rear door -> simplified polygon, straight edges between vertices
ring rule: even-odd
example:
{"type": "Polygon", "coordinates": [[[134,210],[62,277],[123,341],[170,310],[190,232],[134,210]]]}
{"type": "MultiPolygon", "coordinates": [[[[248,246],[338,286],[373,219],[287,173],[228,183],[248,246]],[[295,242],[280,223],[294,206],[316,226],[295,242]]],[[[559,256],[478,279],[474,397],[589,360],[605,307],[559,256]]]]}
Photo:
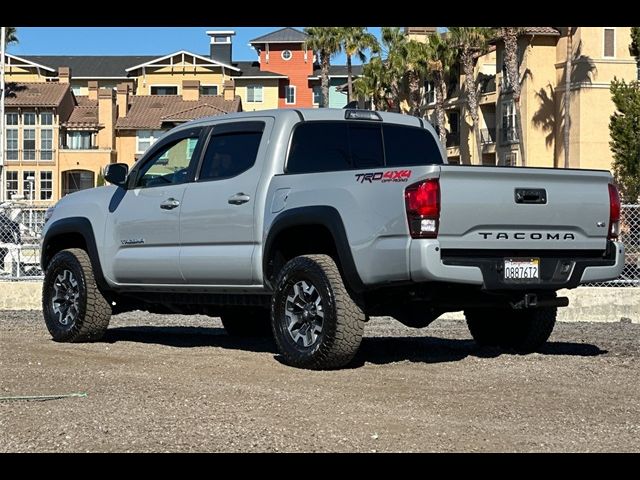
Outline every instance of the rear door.
{"type": "Polygon", "coordinates": [[[259,235],[255,227],[256,193],[262,170],[273,122],[272,118],[254,118],[250,120],[232,121],[217,124],[211,132],[195,182],[189,185],[184,196],[180,216],[181,247],[180,254],[180,269],[187,284],[227,285],[252,285],[256,276],[252,267],[252,259],[259,235]]]}

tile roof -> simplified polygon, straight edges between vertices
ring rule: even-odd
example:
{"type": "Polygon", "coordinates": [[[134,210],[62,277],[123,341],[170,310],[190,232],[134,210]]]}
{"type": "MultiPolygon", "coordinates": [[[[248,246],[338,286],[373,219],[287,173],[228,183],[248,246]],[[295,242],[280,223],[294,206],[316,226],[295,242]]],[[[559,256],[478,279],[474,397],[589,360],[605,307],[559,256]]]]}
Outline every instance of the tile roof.
{"type": "Polygon", "coordinates": [[[126,77],[127,73],[125,69],[138,64],[149,62],[163,55],[148,55],[140,56],[132,55],[110,56],[92,56],[88,55],[70,56],[51,55],[49,56],[35,56],[29,55],[21,58],[50,67],[56,70],[62,66],[71,67],[71,77],[126,77]]]}
{"type": "Polygon", "coordinates": [[[308,36],[307,34],[291,27],[286,27],[256,38],[250,41],[249,44],[258,43],[283,42],[300,43],[305,42],[308,36]]]}
{"type": "Polygon", "coordinates": [[[99,125],[98,118],[98,100],[91,100],[86,96],[76,96],[77,104],[74,108],[70,116],[62,125],[66,127],[96,127],[99,125]]]}
{"type": "Polygon", "coordinates": [[[22,82],[18,83],[12,82],[6,83],[5,105],[19,107],[59,107],[64,97],[70,90],[70,85],[62,83],[30,83],[22,82]]]}
{"type": "Polygon", "coordinates": [[[241,111],[240,97],[236,96],[234,100],[224,100],[223,96],[202,96],[196,101],[185,101],[179,96],[148,95],[150,96],[132,96],[130,109],[126,116],[118,119],[116,123],[116,129],[160,129],[164,123],[181,122],[203,117],[241,111]]]}
{"type": "Polygon", "coordinates": [[[560,36],[560,32],[556,28],[552,27],[523,27],[526,34],[530,34],[543,35],[547,35],[560,36]]]}

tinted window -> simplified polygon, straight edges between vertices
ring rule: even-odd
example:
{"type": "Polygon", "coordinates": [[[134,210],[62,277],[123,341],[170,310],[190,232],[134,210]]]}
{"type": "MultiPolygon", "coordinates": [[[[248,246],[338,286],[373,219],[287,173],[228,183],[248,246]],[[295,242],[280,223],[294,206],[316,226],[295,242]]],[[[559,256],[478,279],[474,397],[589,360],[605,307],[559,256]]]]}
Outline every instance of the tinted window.
{"type": "Polygon", "coordinates": [[[384,166],[382,140],[381,133],[379,125],[356,124],[350,124],[349,129],[352,163],[355,168],[380,167],[384,166]]]}
{"type": "Polygon", "coordinates": [[[347,122],[310,122],[298,125],[295,130],[288,159],[287,168],[287,173],[298,173],[323,172],[353,168],[350,159],[348,137],[347,122]]]}
{"type": "Polygon", "coordinates": [[[385,152],[386,166],[390,167],[399,166],[412,166],[434,164],[442,164],[442,159],[440,151],[435,139],[427,130],[415,127],[392,125],[383,125],[384,146],[385,152]]]}
{"type": "Polygon", "coordinates": [[[140,171],[136,187],[146,187],[164,185],[178,184],[184,182],[187,177],[189,169],[189,165],[196,146],[198,142],[198,138],[184,138],[170,143],[154,153],[152,158],[144,164],[140,171]]]}
{"type": "Polygon", "coordinates": [[[262,131],[229,131],[216,134],[215,129],[208,145],[199,178],[203,180],[233,177],[251,168],[255,163],[262,135],[262,131]]]}

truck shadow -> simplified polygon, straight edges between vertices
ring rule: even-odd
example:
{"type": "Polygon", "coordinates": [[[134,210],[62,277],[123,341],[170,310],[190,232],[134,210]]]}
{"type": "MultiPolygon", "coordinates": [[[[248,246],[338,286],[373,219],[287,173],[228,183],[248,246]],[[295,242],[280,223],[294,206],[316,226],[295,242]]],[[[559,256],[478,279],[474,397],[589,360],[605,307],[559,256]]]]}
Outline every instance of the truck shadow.
{"type": "MultiPolygon", "coordinates": [[[[472,339],[449,339],[426,336],[422,337],[364,337],[358,353],[348,368],[358,368],[366,363],[379,364],[388,364],[405,361],[428,363],[440,363],[458,361],[470,356],[480,358],[494,358],[506,354],[518,354],[515,352],[495,347],[479,347],[472,339]]],[[[278,361],[282,362],[282,357],[278,354],[274,341],[270,338],[240,338],[228,336],[222,328],[170,326],[133,326],[108,329],[101,343],[132,342],[162,345],[181,348],[210,347],[266,353],[272,353],[278,361]]],[[[553,341],[546,343],[538,353],[544,355],[582,356],[586,357],[602,355],[609,352],[591,344],[553,341]]]]}

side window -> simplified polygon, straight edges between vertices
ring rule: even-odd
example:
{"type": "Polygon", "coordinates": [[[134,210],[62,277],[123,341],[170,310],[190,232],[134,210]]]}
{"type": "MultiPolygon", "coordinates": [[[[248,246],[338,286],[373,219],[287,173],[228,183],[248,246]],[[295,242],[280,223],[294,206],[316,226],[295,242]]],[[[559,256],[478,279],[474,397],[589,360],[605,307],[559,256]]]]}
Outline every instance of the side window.
{"type": "Polygon", "coordinates": [[[386,163],[386,167],[405,166],[414,166],[434,164],[442,164],[442,160],[441,153],[434,137],[425,129],[414,127],[395,125],[383,125],[384,144],[386,163]]]}
{"type": "Polygon", "coordinates": [[[341,170],[352,168],[349,150],[348,127],[346,122],[310,122],[299,124],[295,129],[292,141],[287,164],[287,173],[299,173],[322,172],[341,170]]]}
{"type": "Polygon", "coordinates": [[[222,124],[214,128],[206,151],[198,180],[209,180],[227,178],[236,176],[248,170],[255,164],[264,128],[264,122],[251,122],[241,123],[222,124]]]}
{"type": "Polygon", "coordinates": [[[180,139],[166,145],[152,155],[154,156],[142,166],[136,184],[136,188],[141,187],[148,187],[183,183],[186,179],[188,175],[190,163],[196,146],[198,142],[198,137],[192,137],[180,139]]]}

